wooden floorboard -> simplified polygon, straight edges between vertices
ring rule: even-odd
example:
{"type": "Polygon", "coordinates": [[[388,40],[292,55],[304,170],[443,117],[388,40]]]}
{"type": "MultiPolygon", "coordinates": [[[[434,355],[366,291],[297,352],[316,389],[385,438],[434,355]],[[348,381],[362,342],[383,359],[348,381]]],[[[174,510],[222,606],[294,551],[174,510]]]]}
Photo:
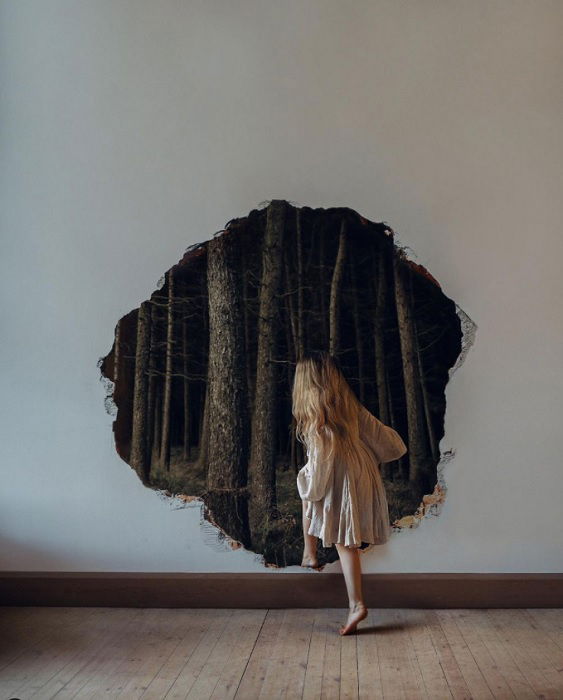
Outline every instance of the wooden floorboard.
{"type": "Polygon", "coordinates": [[[515,699],[563,700],[563,610],[559,608],[447,609],[372,608],[354,636],[341,637],[337,630],[347,617],[345,608],[281,609],[18,607],[0,607],[0,700],[50,700],[113,698],[153,700],[234,698],[238,700],[285,698],[356,700],[515,699]]]}

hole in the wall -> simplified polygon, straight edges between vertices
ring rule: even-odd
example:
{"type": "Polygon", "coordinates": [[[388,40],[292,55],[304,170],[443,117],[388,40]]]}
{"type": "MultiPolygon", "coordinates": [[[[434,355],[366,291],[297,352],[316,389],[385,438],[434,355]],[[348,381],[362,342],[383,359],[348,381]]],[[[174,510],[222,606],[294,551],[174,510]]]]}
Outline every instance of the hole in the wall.
{"type": "MultiPolygon", "coordinates": [[[[243,546],[261,556],[268,567],[300,564],[302,552],[301,502],[296,486],[296,474],[307,458],[295,435],[291,407],[291,389],[296,358],[305,349],[327,349],[337,355],[342,369],[360,401],[384,422],[397,430],[409,447],[406,456],[381,466],[394,530],[414,527],[426,516],[439,514],[446,490],[442,469],[454,453],[440,454],[439,444],[444,434],[445,388],[451,375],[462,364],[477,328],[424,267],[410,260],[388,224],[371,222],[349,208],[301,208],[281,199],[232,221],[208,241],[189,246],[181,260],[167,271],[148,300],[117,321],[112,351],[98,362],[106,389],[106,410],[115,417],[113,428],[117,453],[134,469],[144,484],[173,499],[174,507],[201,506],[208,540],[211,525],[219,549],[243,546]],[[257,515],[251,504],[256,488],[271,506],[257,515]],[[251,477],[251,454],[260,454],[261,476],[251,477]]],[[[320,564],[337,560],[336,549],[319,547],[320,564]]]]}

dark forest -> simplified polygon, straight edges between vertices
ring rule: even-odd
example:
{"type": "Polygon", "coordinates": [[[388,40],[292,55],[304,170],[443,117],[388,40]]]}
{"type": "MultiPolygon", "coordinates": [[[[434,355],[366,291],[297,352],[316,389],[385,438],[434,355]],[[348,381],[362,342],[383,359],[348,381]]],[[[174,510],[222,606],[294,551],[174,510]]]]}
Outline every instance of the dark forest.
{"type": "MultiPolygon", "coordinates": [[[[461,327],[455,304],[425,268],[407,259],[405,252],[395,244],[393,230],[385,223],[372,223],[350,208],[299,208],[284,200],[271,200],[267,206],[231,221],[209,240],[189,247],[180,261],[165,273],[163,286],[117,323],[112,350],[99,362],[102,375],[113,383],[113,400],[118,410],[113,426],[116,449],[146,486],[203,500],[205,516],[232,540],[263,556],[266,565],[283,567],[300,563],[302,550],[301,503],[294,479],[306,459],[302,443],[296,440],[291,409],[291,390],[296,359],[306,350],[326,349],[338,358],[341,368],[360,401],[383,422],[393,427],[409,446],[406,456],[381,466],[393,524],[414,513],[436,491],[440,441],[444,434],[445,390],[449,374],[461,351],[461,327]]],[[[336,549],[319,547],[319,560],[325,563],[337,559],[336,549]]]]}

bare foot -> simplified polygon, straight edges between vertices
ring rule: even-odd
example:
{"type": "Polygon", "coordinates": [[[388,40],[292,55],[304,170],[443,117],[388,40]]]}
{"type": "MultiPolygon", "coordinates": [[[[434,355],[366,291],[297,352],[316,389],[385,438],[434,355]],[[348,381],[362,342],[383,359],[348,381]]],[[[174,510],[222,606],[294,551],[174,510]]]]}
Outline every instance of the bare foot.
{"type": "Polygon", "coordinates": [[[339,633],[343,636],[355,632],[358,623],[367,617],[368,613],[366,606],[362,603],[357,603],[349,609],[349,615],[346,624],[339,629],[339,633]]]}
{"type": "Polygon", "coordinates": [[[312,568],[316,569],[319,568],[318,560],[316,557],[307,555],[303,555],[301,566],[307,568],[312,568]]]}

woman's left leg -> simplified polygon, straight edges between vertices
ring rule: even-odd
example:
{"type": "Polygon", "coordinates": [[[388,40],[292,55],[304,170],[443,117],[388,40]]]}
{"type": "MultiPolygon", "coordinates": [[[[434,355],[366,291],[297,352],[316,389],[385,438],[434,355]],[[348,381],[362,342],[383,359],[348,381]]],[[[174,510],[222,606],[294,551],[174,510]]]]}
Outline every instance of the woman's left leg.
{"type": "Polygon", "coordinates": [[[343,635],[353,632],[359,622],[367,617],[368,611],[363,599],[362,586],[362,575],[359,548],[346,546],[338,543],[334,546],[336,546],[345,580],[349,601],[349,612],[346,624],[340,628],[340,634],[343,635]]]}

